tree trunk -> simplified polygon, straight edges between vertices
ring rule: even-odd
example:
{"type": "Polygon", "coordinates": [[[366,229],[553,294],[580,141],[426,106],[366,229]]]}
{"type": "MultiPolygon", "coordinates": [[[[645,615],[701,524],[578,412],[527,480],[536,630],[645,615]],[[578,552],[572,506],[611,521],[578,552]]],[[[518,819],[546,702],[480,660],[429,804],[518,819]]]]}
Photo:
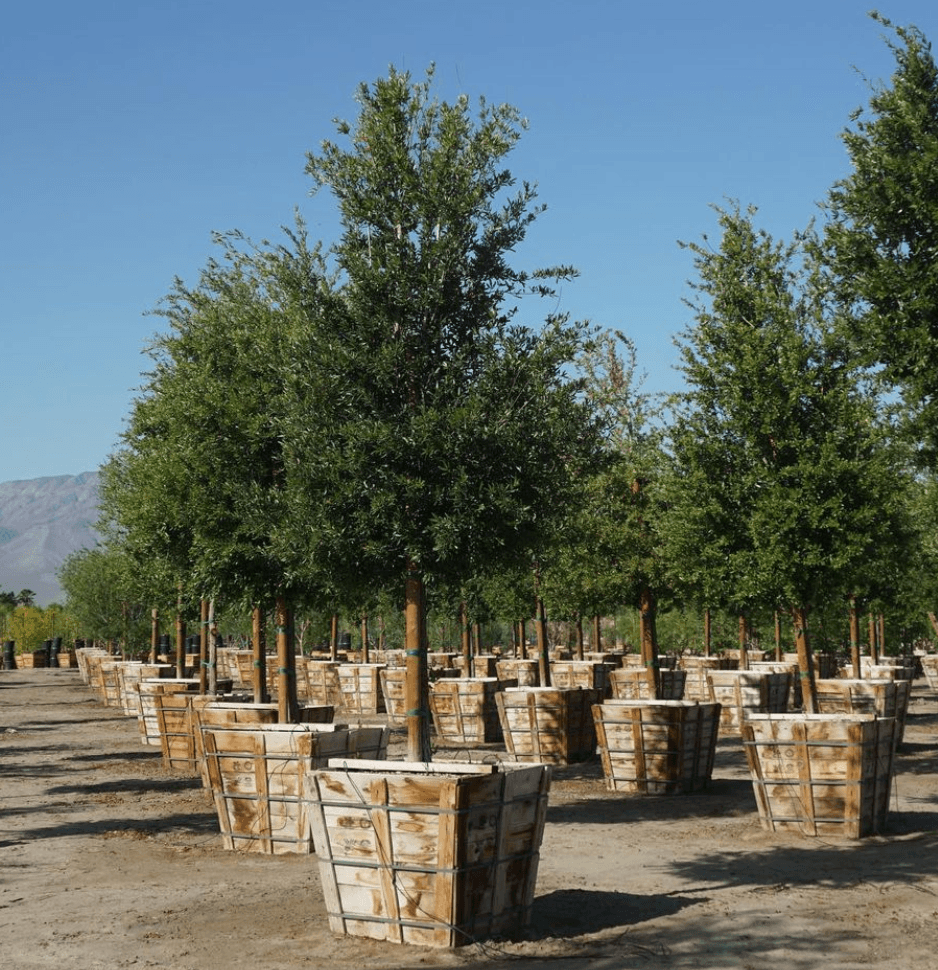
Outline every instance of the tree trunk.
{"type": "Polygon", "coordinates": [[[152,609],[151,614],[151,636],[150,663],[157,663],[159,640],[159,622],[157,609],[152,609]]]}
{"type": "Polygon", "coordinates": [[[711,610],[708,608],[704,610],[704,635],[703,650],[704,656],[709,657],[711,654],[712,629],[711,624],[711,610]]]}
{"type": "Polygon", "coordinates": [[[643,667],[649,674],[654,687],[654,697],[658,696],[660,684],[659,661],[656,626],[656,600],[650,588],[644,587],[641,592],[640,611],[640,633],[641,655],[643,667]]]}
{"type": "Polygon", "coordinates": [[[575,638],[576,656],[578,660],[584,660],[584,637],[582,617],[578,615],[576,620],[575,629],[575,638]]]}
{"type": "Polygon", "coordinates": [[[253,655],[252,674],[252,683],[254,703],[267,703],[268,699],[266,665],[266,623],[263,607],[255,606],[252,613],[252,651],[253,655]]]}
{"type": "Polygon", "coordinates": [[[868,624],[869,644],[871,664],[878,664],[878,656],[876,634],[876,628],[874,616],[871,611],[868,615],[868,624]]]}
{"type": "Polygon", "coordinates": [[[794,607],[790,610],[795,630],[795,639],[798,655],[799,671],[802,687],[802,694],[807,714],[814,714],[818,712],[817,691],[812,653],[807,626],[807,610],[803,607],[794,607]]]}
{"type": "Polygon", "coordinates": [[[407,742],[407,759],[413,762],[426,763],[431,762],[430,733],[429,690],[427,666],[427,642],[425,632],[425,608],[422,578],[414,566],[410,566],[405,583],[405,643],[406,661],[405,704],[408,735],[407,742]]]}
{"type": "Polygon", "coordinates": [[[549,648],[546,627],[546,619],[543,601],[538,594],[535,603],[535,621],[540,683],[542,687],[551,687],[549,648]]]}
{"type": "Polygon", "coordinates": [[[368,624],[367,615],[363,614],[361,618],[362,659],[362,663],[370,663],[370,654],[368,642],[368,624]]]}
{"type": "Polygon", "coordinates": [[[518,655],[519,659],[527,659],[526,623],[524,619],[522,619],[517,621],[518,637],[518,646],[519,644],[518,655]]]}
{"type": "Polygon", "coordinates": [[[207,600],[200,599],[200,624],[198,676],[199,680],[199,693],[205,695],[208,687],[207,668],[209,631],[209,604],[207,600]]]}
{"type": "Polygon", "coordinates": [[[213,696],[217,694],[217,668],[216,664],[217,654],[216,636],[217,632],[214,611],[214,599],[209,601],[208,622],[207,670],[207,685],[208,693],[213,696]]]}
{"type": "Polygon", "coordinates": [[[338,614],[332,614],[331,620],[330,643],[330,658],[333,662],[337,661],[338,645],[338,614]]]}
{"type": "Polygon", "coordinates": [[[186,632],[186,624],[181,611],[181,595],[177,604],[177,610],[175,626],[176,660],[176,674],[177,678],[181,679],[185,676],[186,632]]]}
{"type": "Polygon", "coordinates": [[[739,647],[739,670],[748,670],[749,666],[747,645],[748,635],[748,626],[746,617],[742,612],[739,616],[739,631],[738,635],[739,647]]]}
{"type": "Polygon", "coordinates": [[[461,653],[463,660],[463,666],[462,675],[467,678],[472,676],[472,655],[471,632],[466,601],[462,601],[460,605],[460,621],[461,653]]]}
{"type": "Polygon", "coordinates": [[[601,619],[599,615],[595,615],[592,619],[592,638],[591,649],[595,652],[602,652],[601,619]]]}
{"type": "Polygon", "coordinates": [[[277,596],[275,610],[278,668],[278,717],[281,723],[288,724],[296,723],[298,710],[295,669],[295,652],[292,623],[292,613],[284,596],[277,596]]]}
{"type": "Polygon", "coordinates": [[[776,662],[782,662],[782,636],[781,615],[779,611],[775,611],[774,616],[775,655],[776,662]]]}
{"type": "Polygon", "coordinates": [[[885,618],[882,612],[878,614],[878,639],[880,655],[881,656],[886,653],[885,624],[885,618]]]}
{"type": "Polygon", "coordinates": [[[860,630],[859,615],[855,596],[850,598],[850,632],[851,662],[853,670],[853,676],[856,678],[862,678],[862,672],[859,641],[860,637],[860,630]]]}

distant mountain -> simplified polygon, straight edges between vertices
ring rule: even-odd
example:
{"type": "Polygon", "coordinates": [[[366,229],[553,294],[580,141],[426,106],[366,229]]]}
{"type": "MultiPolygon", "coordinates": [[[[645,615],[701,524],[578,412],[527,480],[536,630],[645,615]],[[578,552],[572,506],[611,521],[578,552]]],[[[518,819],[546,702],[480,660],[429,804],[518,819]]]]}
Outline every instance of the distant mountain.
{"type": "Polygon", "coordinates": [[[92,548],[99,538],[93,527],[98,518],[98,492],[99,476],[97,472],[86,472],[75,476],[60,476],[0,483],[0,590],[18,592],[25,588],[35,591],[37,604],[43,606],[64,600],[64,594],[56,578],[57,570],[68,555],[82,548],[92,548]]]}

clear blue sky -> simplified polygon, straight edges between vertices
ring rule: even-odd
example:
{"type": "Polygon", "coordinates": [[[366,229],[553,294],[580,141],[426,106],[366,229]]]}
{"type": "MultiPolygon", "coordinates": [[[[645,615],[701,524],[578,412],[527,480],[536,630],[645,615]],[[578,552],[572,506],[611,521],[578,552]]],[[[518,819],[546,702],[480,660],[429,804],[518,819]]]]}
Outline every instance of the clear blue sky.
{"type": "MultiPolygon", "coordinates": [[[[807,224],[830,184],[848,170],[839,134],[870,93],[863,79],[888,80],[895,63],[864,0],[792,0],[784,5],[732,0],[636,3],[631,0],[480,0],[461,4],[445,0],[251,0],[38,0],[7,6],[0,44],[0,482],[95,470],[113,450],[148,361],[142,348],[162,320],[148,315],[177,275],[192,281],[212,251],[211,231],[237,228],[256,238],[275,237],[299,206],[316,237],[335,238],[334,202],[326,194],[310,199],[304,154],[334,134],[333,117],[355,118],[354,90],[396,65],[420,77],[431,60],[437,64],[438,94],[450,99],[460,92],[518,106],[532,125],[510,162],[517,177],[536,182],[547,211],[535,225],[523,252],[525,264],[572,262],[582,275],[563,290],[563,309],[633,336],[650,391],[678,387],[673,336],[691,321],[683,304],[693,264],[676,240],[695,240],[716,227],[711,205],[731,198],[760,207],[760,223],[781,237],[807,224]]],[[[933,0],[892,0],[881,13],[938,39],[938,8],[933,0]]]]}

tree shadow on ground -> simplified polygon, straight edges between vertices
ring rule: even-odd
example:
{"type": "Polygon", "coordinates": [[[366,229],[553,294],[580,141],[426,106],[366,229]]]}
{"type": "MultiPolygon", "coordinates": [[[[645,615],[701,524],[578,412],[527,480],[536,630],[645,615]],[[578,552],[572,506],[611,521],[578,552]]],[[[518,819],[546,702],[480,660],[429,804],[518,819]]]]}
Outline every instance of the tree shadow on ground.
{"type": "Polygon", "coordinates": [[[526,935],[526,939],[553,938],[569,938],[596,933],[617,927],[625,927],[651,919],[673,915],[685,908],[700,903],[704,899],[667,895],[640,896],[623,892],[572,889],[558,890],[536,897],[533,904],[531,926],[526,935]]]}
{"type": "Polygon", "coordinates": [[[163,816],[152,819],[129,819],[125,816],[96,820],[81,820],[63,821],[57,824],[24,829],[14,837],[0,842],[0,848],[38,839],[49,839],[82,836],[86,837],[124,835],[140,838],[145,838],[170,832],[183,832],[198,837],[219,836],[218,817],[214,810],[208,809],[204,812],[189,812],[163,816]]]}

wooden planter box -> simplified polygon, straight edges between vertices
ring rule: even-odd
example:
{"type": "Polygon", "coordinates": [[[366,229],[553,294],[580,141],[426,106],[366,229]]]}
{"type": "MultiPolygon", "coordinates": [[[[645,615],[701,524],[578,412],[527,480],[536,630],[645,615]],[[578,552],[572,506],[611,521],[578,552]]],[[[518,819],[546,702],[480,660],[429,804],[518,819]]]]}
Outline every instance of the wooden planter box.
{"type": "Polygon", "coordinates": [[[377,715],[385,712],[384,699],[380,682],[380,671],[386,667],[380,664],[340,664],[337,669],[341,698],[341,711],[346,714],[367,715],[377,715]]]}
{"type": "Polygon", "coordinates": [[[508,659],[496,661],[496,676],[504,682],[513,681],[520,687],[538,687],[540,682],[539,669],[539,662],[535,659],[508,659]]]}
{"type": "Polygon", "coordinates": [[[655,692],[655,679],[652,671],[645,668],[629,668],[613,669],[610,674],[610,683],[612,698],[623,700],[683,700],[687,676],[686,671],[678,670],[660,669],[657,696],[655,692]]]}
{"type": "Polygon", "coordinates": [[[334,933],[424,946],[457,947],[495,936],[514,936],[529,926],[548,798],[550,767],[544,766],[348,762],[308,773],[306,787],[312,831],[331,929],[334,933]]]}
{"type": "Polygon", "coordinates": [[[441,679],[430,683],[430,705],[437,736],[441,741],[459,744],[490,743],[503,741],[503,736],[495,696],[498,691],[507,685],[495,678],[469,678],[462,677],[441,679]]]}
{"type": "Polygon", "coordinates": [[[142,742],[149,746],[161,747],[160,732],[157,709],[157,695],[164,693],[188,692],[195,693],[199,688],[198,678],[159,678],[157,679],[143,679],[136,685],[140,700],[140,714],[138,718],[142,742]]]}
{"type": "Polygon", "coordinates": [[[406,722],[406,667],[388,667],[380,670],[380,682],[384,700],[385,710],[388,716],[389,723],[396,726],[404,726],[406,722]]]}
{"type": "Polygon", "coordinates": [[[551,686],[564,689],[581,688],[599,690],[604,698],[610,694],[609,678],[610,672],[615,668],[610,664],[585,661],[564,660],[551,662],[550,667],[551,686]]]}
{"type": "Polygon", "coordinates": [[[722,704],[721,725],[723,732],[739,734],[743,720],[752,713],[787,713],[791,687],[792,675],[788,672],[730,671],[718,671],[710,670],[708,674],[711,701],[722,704]]]}
{"type": "Polygon", "coordinates": [[[331,705],[339,709],[342,703],[342,696],[338,674],[339,662],[333,661],[307,660],[304,666],[307,696],[310,703],[316,705],[331,705]]]}
{"type": "Polygon", "coordinates": [[[593,705],[601,702],[602,696],[598,690],[519,687],[501,690],[495,694],[498,713],[508,753],[515,761],[566,764],[587,760],[595,756],[597,743],[592,711],[593,705]]]}
{"type": "Polygon", "coordinates": [[[224,847],[231,850],[268,854],[311,854],[313,847],[304,789],[306,773],[314,768],[325,767],[330,758],[383,760],[386,756],[389,731],[386,727],[350,727],[343,725],[321,725],[244,724],[224,726],[202,726],[205,771],[217,813],[224,847]]]}
{"type": "MultiPolygon", "coordinates": [[[[164,765],[168,768],[185,771],[191,774],[201,774],[201,739],[197,740],[199,732],[199,712],[218,703],[218,696],[180,693],[170,694],[156,694],[156,710],[164,765]]],[[[297,724],[319,724],[331,722],[334,712],[332,707],[300,707],[297,713],[297,724]]],[[[266,709],[273,712],[275,722],[279,712],[276,704],[259,705],[234,704],[230,706],[253,710],[266,709]]]]}
{"type": "Polygon", "coordinates": [[[931,690],[938,691],[938,654],[925,654],[919,658],[921,663],[923,674],[926,680],[928,686],[931,690]]]}
{"type": "Polygon", "coordinates": [[[896,740],[896,720],[872,715],[753,714],[746,719],[742,732],[762,827],[770,831],[789,831],[811,836],[858,838],[885,830],[896,740]]]}
{"type": "Polygon", "coordinates": [[[737,662],[728,658],[720,656],[703,656],[689,655],[680,657],[678,667],[687,674],[683,699],[707,703],[711,702],[708,674],[711,670],[729,670],[737,668],[737,662]]]}
{"type": "Polygon", "coordinates": [[[609,790],[633,793],[667,795],[686,793],[704,788],[711,780],[720,721],[721,704],[678,700],[610,701],[593,707],[598,743],[606,782],[609,790]]]}
{"type": "Polygon", "coordinates": [[[803,698],[800,674],[800,669],[797,662],[781,661],[763,661],[751,663],[749,669],[756,672],[787,673],[791,674],[791,687],[788,702],[788,710],[792,712],[800,711],[803,706],[803,698]]]}
{"type": "Polygon", "coordinates": [[[171,677],[175,675],[175,667],[167,664],[135,663],[126,663],[119,666],[117,675],[121,705],[126,715],[132,717],[139,717],[142,713],[139,690],[139,683],[145,679],[158,679],[171,677]]]}

